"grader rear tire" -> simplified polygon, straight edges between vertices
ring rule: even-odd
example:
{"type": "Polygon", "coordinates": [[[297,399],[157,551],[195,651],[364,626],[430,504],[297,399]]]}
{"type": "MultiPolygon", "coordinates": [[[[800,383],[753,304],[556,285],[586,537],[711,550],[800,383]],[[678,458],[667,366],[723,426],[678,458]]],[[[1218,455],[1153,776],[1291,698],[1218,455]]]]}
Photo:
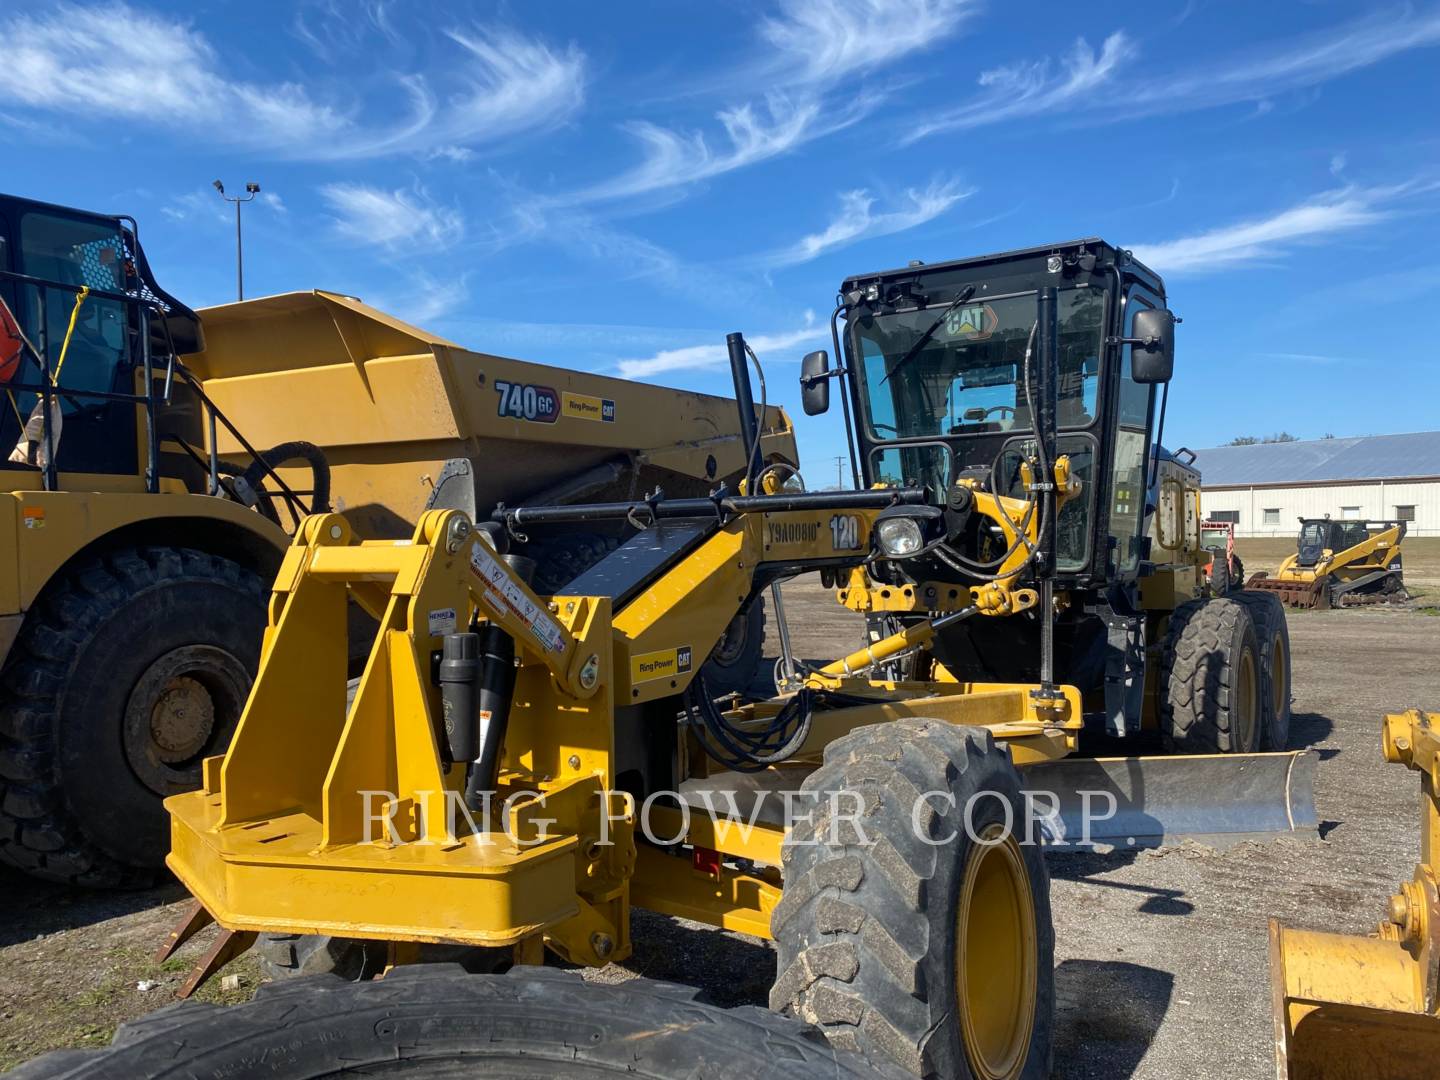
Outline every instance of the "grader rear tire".
{"type": "Polygon", "coordinates": [[[1247,606],[1253,620],[1260,652],[1262,681],[1261,696],[1261,750],[1283,751],[1288,748],[1291,713],[1291,661],[1288,625],[1284,606],[1273,593],[1255,591],[1244,591],[1233,594],[1233,598],[1247,606]]]}
{"type": "Polygon", "coordinates": [[[988,1080],[1037,1080],[1050,1074],[1054,999],[1053,948],[1047,873],[1038,843],[1027,845],[1019,779],[1006,751],[996,746],[988,731],[919,718],[861,728],[827,746],[824,765],[803,784],[800,817],[783,847],[785,890],[771,920],[780,972],[771,993],[771,1008],[820,1026],[835,1045],[902,1068],[910,1076],[988,1080]]]}
{"type": "Polygon", "coordinates": [[[613,986],[584,982],[576,972],[521,967],[504,976],[469,975],[451,966],[399,967],[382,981],[353,984],[329,976],[264,985],[250,1003],[225,1008],[186,1001],[122,1026],[107,1049],[58,1051],[8,1073],[15,1080],[186,1080],[198,1076],[253,1076],[262,1070],[267,1080],[317,1080],[329,1077],[402,1076],[410,1080],[453,1080],[460,1077],[502,1080],[559,1080],[623,1076],[638,1080],[860,1080],[878,1075],[865,1062],[831,1048],[816,1030],[756,1007],[724,1010],[698,1003],[692,989],[640,978],[613,986]]]}
{"type": "Polygon", "coordinates": [[[1191,601],[1179,606],[1171,616],[1161,659],[1159,712],[1162,738],[1168,751],[1187,753],[1252,753],[1259,750],[1262,736],[1262,660],[1249,607],[1232,596],[1191,601]]]}
{"type": "Polygon", "coordinates": [[[113,551],[80,565],[56,580],[31,609],[0,675],[0,860],[42,879],[93,887],[134,888],[152,884],[162,872],[169,845],[169,822],[162,799],[199,786],[202,759],[225,752],[252,684],[266,620],[266,590],[258,575],[225,558],[186,548],[145,547],[113,551]]]}

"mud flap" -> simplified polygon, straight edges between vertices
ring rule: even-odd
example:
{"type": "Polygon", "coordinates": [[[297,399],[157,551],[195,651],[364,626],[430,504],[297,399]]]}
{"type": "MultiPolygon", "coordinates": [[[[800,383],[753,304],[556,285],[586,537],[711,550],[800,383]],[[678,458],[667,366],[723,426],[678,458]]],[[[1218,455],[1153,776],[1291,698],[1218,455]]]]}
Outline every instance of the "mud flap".
{"type": "Polygon", "coordinates": [[[1314,836],[1319,829],[1313,790],[1318,758],[1312,751],[1282,753],[1191,755],[1090,759],[1072,758],[1026,767],[1022,773],[1023,785],[1040,825],[1041,841],[1054,849],[1103,851],[1132,848],[1154,848],[1188,839],[1220,848],[1251,839],[1266,840],[1282,834],[1314,836]]]}

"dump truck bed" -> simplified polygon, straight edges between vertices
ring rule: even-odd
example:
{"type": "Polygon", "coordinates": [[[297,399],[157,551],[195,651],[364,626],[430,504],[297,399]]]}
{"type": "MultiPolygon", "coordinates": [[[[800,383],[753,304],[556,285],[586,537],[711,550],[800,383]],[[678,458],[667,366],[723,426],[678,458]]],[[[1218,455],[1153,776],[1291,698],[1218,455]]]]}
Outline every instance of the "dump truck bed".
{"type": "MultiPolygon", "coordinates": [[[[426,506],[452,506],[483,518],[500,501],[565,501],[639,495],[659,484],[671,495],[698,495],[743,473],[744,455],[734,400],[472,351],[344,295],[313,290],[203,309],[205,348],[185,361],[203,382],[205,391],[257,448],[302,438],[323,448],[332,468],[332,500],[362,536],[405,537],[426,506]]],[[[762,423],[763,459],[798,463],[792,426],[784,410],[770,407],[762,423]]],[[[222,456],[243,458],[241,448],[222,432],[217,442],[222,456]]]]}

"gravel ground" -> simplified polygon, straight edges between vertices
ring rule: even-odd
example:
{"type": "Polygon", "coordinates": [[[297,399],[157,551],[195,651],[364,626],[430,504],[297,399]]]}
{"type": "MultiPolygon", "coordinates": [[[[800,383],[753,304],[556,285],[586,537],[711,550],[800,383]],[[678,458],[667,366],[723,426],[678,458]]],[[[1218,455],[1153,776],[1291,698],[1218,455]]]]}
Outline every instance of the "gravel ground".
{"type": "MultiPolygon", "coordinates": [[[[1365,933],[1379,917],[1382,902],[1411,871],[1418,847],[1414,774],[1382,762],[1377,745],[1382,713],[1412,706],[1440,708],[1440,621],[1417,612],[1350,610],[1293,616],[1295,715],[1292,746],[1314,748],[1322,757],[1316,793],[1324,838],[1241,845],[1222,852],[1189,845],[1149,854],[1050,858],[1057,944],[1056,1077],[1257,1078],[1273,1076],[1266,923],[1271,915],[1298,926],[1365,933]]],[[[164,966],[153,965],[150,955],[178,915],[178,888],[123,895],[99,895],[35,883],[0,870],[0,1070],[49,1048],[105,1044],[117,1023],[166,1004],[208,939],[204,935],[164,966]]],[[[634,957],[591,976],[601,982],[644,976],[699,984],[719,1004],[763,1003],[775,970],[770,948],[758,940],[637,911],[634,957]]],[[[797,584],[786,589],[791,626],[801,656],[833,655],[855,640],[859,624],[815,585],[797,584]]],[[[240,987],[224,991],[217,980],[201,993],[207,1001],[246,999],[258,981],[253,963],[243,959],[227,970],[240,975],[240,987]]]]}

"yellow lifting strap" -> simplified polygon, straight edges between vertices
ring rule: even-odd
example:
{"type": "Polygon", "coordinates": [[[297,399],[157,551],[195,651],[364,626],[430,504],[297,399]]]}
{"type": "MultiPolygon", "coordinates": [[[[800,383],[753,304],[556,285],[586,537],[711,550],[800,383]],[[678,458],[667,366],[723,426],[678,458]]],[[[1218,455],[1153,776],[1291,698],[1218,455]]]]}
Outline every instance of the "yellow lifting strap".
{"type": "Polygon", "coordinates": [[[81,286],[76,298],[55,370],[51,376],[51,384],[58,386],[59,379],[78,320],[79,313],[90,292],[90,288],[86,286],[81,286]]]}

